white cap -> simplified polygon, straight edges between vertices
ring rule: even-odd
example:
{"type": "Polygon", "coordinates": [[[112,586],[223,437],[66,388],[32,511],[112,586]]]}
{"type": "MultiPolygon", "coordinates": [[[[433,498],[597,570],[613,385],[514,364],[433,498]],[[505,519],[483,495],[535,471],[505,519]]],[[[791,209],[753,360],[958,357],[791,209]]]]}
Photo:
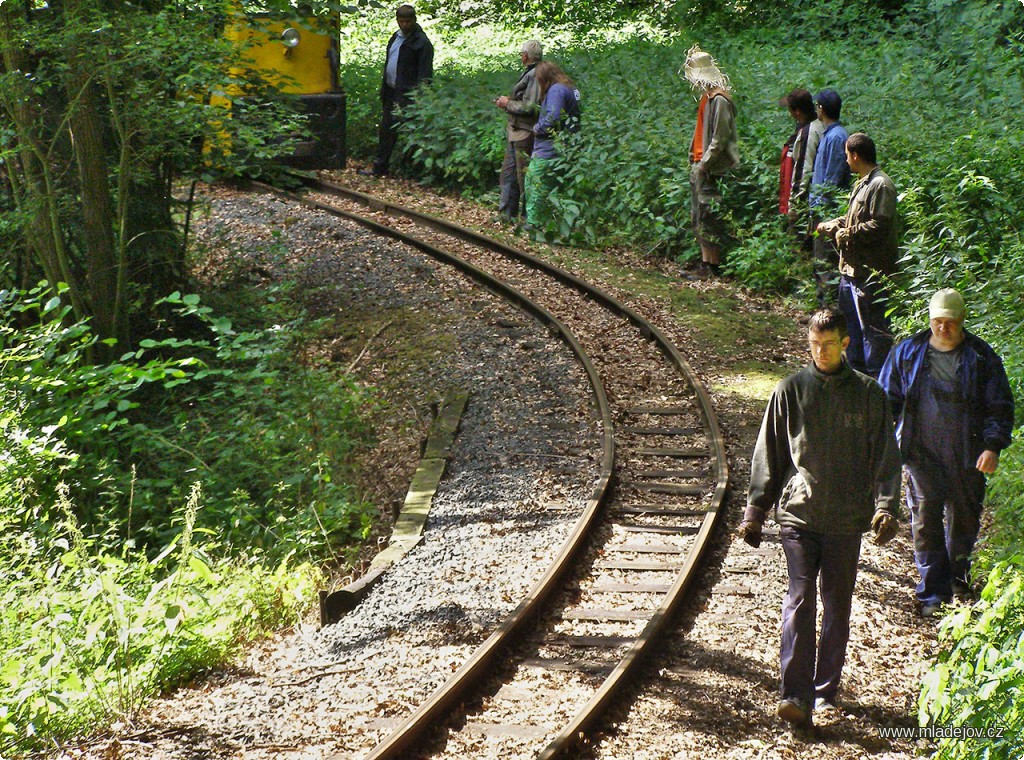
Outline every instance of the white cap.
{"type": "Polygon", "coordinates": [[[936,319],[941,318],[958,320],[965,316],[966,312],[963,298],[959,292],[951,288],[938,290],[932,297],[929,304],[929,319],[936,319]]]}

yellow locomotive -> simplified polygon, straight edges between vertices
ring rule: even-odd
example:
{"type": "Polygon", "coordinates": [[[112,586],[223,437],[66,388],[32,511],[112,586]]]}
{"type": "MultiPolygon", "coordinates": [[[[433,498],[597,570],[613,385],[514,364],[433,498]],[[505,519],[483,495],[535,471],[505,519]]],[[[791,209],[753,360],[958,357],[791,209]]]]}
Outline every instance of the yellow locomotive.
{"type": "MultiPolygon", "coordinates": [[[[309,135],[300,137],[293,153],[281,157],[281,161],[293,167],[305,169],[329,169],[344,168],[346,160],[345,123],[345,95],[339,83],[338,14],[283,20],[278,15],[265,12],[238,12],[228,16],[223,33],[241,52],[242,66],[255,71],[278,93],[297,102],[298,109],[306,115],[309,135]]],[[[231,71],[241,79],[243,71],[231,71]]]]}

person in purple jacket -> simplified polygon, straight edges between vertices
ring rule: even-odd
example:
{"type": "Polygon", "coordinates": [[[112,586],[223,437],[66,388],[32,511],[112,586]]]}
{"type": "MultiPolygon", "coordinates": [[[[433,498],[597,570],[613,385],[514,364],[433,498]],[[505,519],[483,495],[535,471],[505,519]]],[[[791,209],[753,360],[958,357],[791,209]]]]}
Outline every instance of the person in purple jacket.
{"type": "Polygon", "coordinates": [[[575,132],[579,130],[581,113],[580,93],[566,73],[551,61],[540,61],[535,70],[535,78],[538,85],[541,102],[540,114],[534,129],[534,145],[526,176],[526,230],[545,226],[551,215],[551,207],[549,196],[555,181],[553,162],[557,154],[556,137],[561,132],[575,132]]]}

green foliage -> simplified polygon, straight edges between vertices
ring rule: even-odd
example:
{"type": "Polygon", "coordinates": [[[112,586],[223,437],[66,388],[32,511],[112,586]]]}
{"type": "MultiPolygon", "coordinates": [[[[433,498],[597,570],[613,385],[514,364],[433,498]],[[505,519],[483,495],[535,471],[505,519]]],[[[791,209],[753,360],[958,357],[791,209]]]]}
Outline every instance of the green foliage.
{"type": "Polygon", "coordinates": [[[466,0],[456,4],[435,0],[428,0],[417,4],[418,11],[436,17],[444,24],[455,29],[464,29],[491,22],[501,22],[513,27],[524,24],[535,24],[542,20],[547,26],[572,27],[587,30],[660,10],[664,12],[669,2],[652,3],[639,0],[619,0],[615,2],[579,2],[575,0],[466,0]]]}
{"type": "MultiPolygon", "coordinates": [[[[689,226],[688,149],[696,109],[688,86],[676,73],[691,43],[698,39],[732,78],[738,111],[741,165],[724,184],[726,211],[736,243],[725,259],[732,272],[750,286],[806,294],[808,269],[795,245],[780,235],[776,210],[778,149],[793,127],[787,113],[776,105],[778,96],[795,86],[839,88],[844,97],[843,120],[849,131],[863,130],[875,137],[882,164],[899,188],[908,260],[934,247],[957,259],[972,245],[983,258],[999,253],[1023,221],[1011,201],[1024,193],[1024,171],[1017,171],[1024,140],[999,117],[1024,97],[1019,70],[1020,45],[1011,37],[981,39],[979,28],[971,32],[972,47],[986,54],[961,57],[930,47],[935,33],[928,18],[978,11],[988,31],[1005,27],[1006,13],[935,2],[900,16],[895,7],[868,12],[865,4],[844,4],[843,14],[856,14],[862,36],[870,30],[873,45],[841,45],[816,33],[804,39],[763,26],[730,34],[695,30],[673,38],[641,24],[587,31],[585,48],[559,31],[522,29],[504,33],[484,25],[436,43],[443,61],[434,84],[409,111],[406,144],[411,146],[407,169],[429,181],[476,193],[491,192],[500,165],[503,116],[489,107],[489,101],[512,85],[517,71],[509,53],[516,41],[534,35],[546,42],[548,54],[567,69],[581,90],[584,115],[579,139],[563,146],[552,204],[562,216],[547,237],[589,245],[629,245],[662,255],[685,257],[696,254],[689,226]],[[896,119],[892,114],[893,92],[905,93],[896,119]],[[989,110],[993,96],[1005,107],[989,110]],[[986,62],[982,70],[970,62],[980,58],[986,62]]],[[[757,6],[756,13],[791,13],[790,2],[757,6]]],[[[812,11],[843,20],[836,3],[812,11]]],[[[797,32],[822,25],[808,20],[797,32]]],[[[915,288],[917,273],[902,283],[915,288]]],[[[370,79],[379,84],[379,62],[370,79]]]]}
{"type": "Polygon", "coordinates": [[[973,606],[957,609],[942,621],[939,636],[943,646],[934,665],[924,678],[919,704],[921,725],[964,726],[976,730],[976,739],[945,739],[939,742],[936,756],[948,760],[972,760],[983,757],[999,760],[1016,760],[1024,751],[1024,555],[1020,551],[1019,509],[1024,508],[1024,500],[1019,491],[1019,474],[1024,468],[1024,458],[1018,454],[1009,472],[1015,473],[1012,487],[1008,490],[1005,476],[1001,495],[1010,497],[997,521],[1005,519],[1008,533],[996,533],[1001,538],[1015,541],[999,552],[1001,558],[986,564],[987,580],[979,602],[973,606]]]}
{"type": "Polygon", "coordinates": [[[44,284],[30,293],[4,292],[0,301],[0,433],[3,453],[0,469],[0,736],[0,755],[31,751],[114,720],[131,719],[149,697],[221,662],[265,629],[293,621],[318,580],[316,572],[296,556],[317,561],[344,553],[369,530],[370,515],[344,485],[349,455],[365,436],[359,417],[365,395],[344,379],[297,363],[295,351],[311,327],[285,298],[252,306],[263,318],[243,332],[191,295],[174,294],[158,305],[171,321],[162,340],[144,339],[139,348],[106,365],[89,364],[84,355],[96,339],[86,324],[71,321],[68,308],[44,284]],[[188,322],[201,337],[180,334],[188,322]]]}
{"type": "Polygon", "coordinates": [[[43,537],[18,526],[0,512],[0,569],[5,579],[0,602],[0,755],[40,749],[98,723],[134,718],[148,697],[186,680],[223,659],[266,628],[294,621],[319,578],[311,567],[283,562],[271,568],[252,558],[218,558],[218,547],[194,529],[202,495],[196,482],[181,515],[182,529],[154,559],[127,548],[111,553],[83,534],[63,488],[57,498],[62,519],[43,537]]]}
{"type": "Polygon", "coordinates": [[[196,359],[144,358],[146,349],[124,356],[121,361],[102,366],[86,363],[86,353],[98,340],[85,323],[70,321],[70,308],[44,283],[26,294],[5,292],[0,299],[0,399],[4,400],[1,430],[7,466],[0,468],[0,505],[22,509],[24,518],[33,521],[41,520],[40,505],[54,502],[56,483],[77,468],[83,477],[103,481],[101,473],[89,474],[98,457],[86,464],[81,461],[81,452],[104,450],[106,438],[128,423],[127,412],[138,405],[137,396],[144,385],[157,382],[168,388],[188,377],[201,365],[196,359]]]}
{"type": "Polygon", "coordinates": [[[262,545],[278,557],[299,550],[314,558],[338,553],[369,531],[369,507],[355,500],[345,482],[352,451],[366,439],[359,414],[365,402],[363,393],[346,379],[296,363],[294,351],[304,335],[304,318],[282,302],[268,314],[290,320],[249,331],[236,331],[228,318],[217,316],[194,295],[174,294],[163,302],[176,313],[175,321],[192,320],[208,332],[209,339],[181,338],[145,339],[138,349],[106,365],[85,362],[86,349],[97,340],[85,323],[67,323],[68,309],[43,286],[20,300],[12,296],[0,304],[5,318],[0,328],[0,393],[6,402],[1,428],[8,466],[0,469],[0,502],[24,524],[43,532],[59,518],[47,505],[54,503],[58,483],[67,483],[87,531],[147,546],[162,546],[176,529],[169,505],[186,499],[190,480],[201,479],[212,506],[201,515],[200,526],[215,530],[223,542],[243,549],[262,545]]]}
{"type": "Polygon", "coordinates": [[[794,278],[810,282],[813,275],[809,257],[801,254],[795,235],[787,229],[782,218],[768,221],[758,221],[748,229],[740,229],[737,234],[738,241],[735,248],[731,248],[723,269],[749,287],[765,292],[784,292],[790,289],[794,278]]]}
{"type": "MultiPolygon", "coordinates": [[[[192,384],[177,386],[166,402],[167,412],[158,418],[140,417],[124,440],[129,459],[139,470],[134,490],[135,512],[141,516],[134,529],[159,537],[170,527],[162,503],[183,497],[179,473],[193,473],[202,480],[211,505],[200,524],[216,529],[224,542],[240,549],[261,545],[276,555],[300,550],[312,559],[340,553],[343,547],[366,536],[370,526],[370,506],[357,501],[346,484],[353,452],[367,440],[360,414],[369,399],[352,381],[323,369],[296,362],[296,353],[315,328],[284,294],[271,292],[262,306],[260,328],[237,332],[227,317],[216,317],[193,296],[182,297],[182,316],[198,319],[214,332],[215,368],[192,384]]],[[[188,347],[202,351],[202,344],[188,347]]]]}
{"type": "Polygon", "coordinates": [[[504,77],[494,75],[473,77],[470,83],[443,81],[421,88],[414,103],[407,109],[409,120],[403,124],[402,132],[407,160],[402,163],[433,184],[444,187],[455,187],[483,191],[494,185],[503,159],[505,144],[503,124],[498,124],[495,118],[497,111],[493,103],[494,97],[508,87],[504,77]],[[461,115],[457,121],[447,117],[455,111],[461,115]]]}
{"type": "MultiPolygon", "coordinates": [[[[212,177],[262,173],[268,161],[285,150],[305,123],[289,102],[273,96],[267,82],[245,70],[240,49],[220,34],[226,7],[222,4],[138,3],[103,4],[89,0],[53,4],[13,1],[0,4],[0,160],[6,192],[0,197],[0,242],[10,240],[19,288],[42,279],[66,283],[65,297],[77,320],[91,319],[91,329],[102,338],[116,338],[124,352],[148,326],[140,323],[154,300],[184,284],[183,246],[171,191],[177,177],[212,177]],[[224,106],[236,98],[230,112],[224,106]]],[[[116,355],[102,342],[93,348],[106,359],[116,355]]]]}

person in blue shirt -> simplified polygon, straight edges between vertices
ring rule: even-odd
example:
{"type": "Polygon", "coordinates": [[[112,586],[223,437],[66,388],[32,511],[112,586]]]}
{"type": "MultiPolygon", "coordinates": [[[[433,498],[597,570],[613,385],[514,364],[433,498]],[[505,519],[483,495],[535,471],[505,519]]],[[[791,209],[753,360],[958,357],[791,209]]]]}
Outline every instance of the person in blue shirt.
{"type": "Polygon", "coordinates": [[[540,114],[534,129],[534,145],[526,175],[526,229],[534,229],[545,226],[551,215],[551,206],[549,196],[555,183],[553,160],[557,157],[556,136],[561,132],[578,132],[581,114],[580,93],[566,73],[551,61],[542,61],[536,65],[535,76],[541,100],[540,114]]]}
{"type": "MultiPolygon", "coordinates": [[[[813,233],[820,222],[834,216],[840,194],[851,186],[851,172],[846,160],[845,145],[849,134],[840,122],[842,99],[834,89],[824,89],[815,98],[816,115],[825,127],[815,155],[809,195],[809,202],[812,216],[810,229],[813,233]]],[[[838,253],[834,243],[827,235],[817,235],[814,240],[813,252],[817,297],[820,306],[835,304],[837,299],[838,265],[838,253]]]]}
{"type": "Polygon", "coordinates": [[[966,309],[960,292],[948,288],[937,291],[929,302],[929,327],[902,342],[889,355],[878,378],[890,401],[897,424],[896,433],[906,475],[906,499],[911,511],[915,558],[920,580],[915,591],[922,617],[932,617],[954,596],[970,594],[970,558],[979,532],[987,475],[996,471],[1001,451],[1011,444],[1014,421],[1014,399],[1002,361],[988,343],[964,328],[966,309]]]}

